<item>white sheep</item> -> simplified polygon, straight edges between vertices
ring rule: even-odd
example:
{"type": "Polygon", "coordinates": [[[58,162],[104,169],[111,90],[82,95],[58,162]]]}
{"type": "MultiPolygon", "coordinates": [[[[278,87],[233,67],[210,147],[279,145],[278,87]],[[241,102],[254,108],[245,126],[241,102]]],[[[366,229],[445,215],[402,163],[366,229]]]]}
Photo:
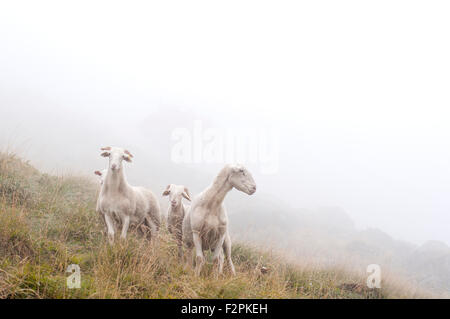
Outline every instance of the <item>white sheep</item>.
{"type": "Polygon", "coordinates": [[[205,260],[203,251],[210,250],[213,252],[213,261],[218,267],[218,273],[223,273],[224,253],[231,271],[235,276],[235,270],[231,256],[231,241],[228,230],[228,216],[223,202],[225,197],[230,190],[234,188],[250,195],[254,194],[256,190],[256,185],[250,172],[244,167],[240,165],[226,165],[219,173],[211,185],[201,193],[195,197],[190,208],[185,217],[183,223],[183,240],[187,247],[192,251],[192,247],[195,247],[196,257],[196,274],[200,275],[201,270],[205,260]]]}
{"type": "MultiPolygon", "coordinates": [[[[107,172],[109,170],[105,169],[100,171],[98,170],[93,173],[98,176],[99,176],[100,187],[100,191],[101,191],[101,187],[103,184],[106,178],[107,172]]],[[[96,211],[102,215],[99,208],[99,202],[100,198],[99,196],[97,200],[96,211]]]]}
{"type": "MultiPolygon", "coordinates": [[[[100,190],[101,192],[101,187],[103,184],[105,180],[106,176],[108,170],[106,169],[102,170],[98,170],[93,173],[98,176],[99,176],[100,190]]],[[[106,222],[104,216],[104,215],[100,210],[99,206],[100,200],[100,195],[97,200],[96,208],[96,212],[99,213],[99,214],[104,222],[106,227],[106,222]]]]}
{"type": "Polygon", "coordinates": [[[105,180],[106,176],[108,170],[106,169],[104,169],[100,171],[98,170],[93,173],[98,176],[99,176],[100,180],[100,185],[104,185],[103,184],[105,180]]]}
{"type": "Polygon", "coordinates": [[[98,209],[104,216],[107,227],[109,241],[112,245],[114,241],[115,229],[114,220],[119,220],[122,226],[121,238],[125,240],[129,226],[131,225],[135,226],[139,229],[144,226],[150,229],[150,235],[155,236],[159,230],[160,222],[160,208],[159,203],[155,195],[149,190],[142,187],[134,187],[129,185],[124,174],[123,161],[131,162],[133,156],[129,151],[116,147],[107,147],[100,149],[104,152],[100,155],[109,158],[109,165],[106,176],[100,191],[98,202],[98,209]]]}
{"type": "Polygon", "coordinates": [[[191,202],[191,200],[188,188],[182,185],[169,184],[163,193],[163,196],[169,196],[169,200],[170,204],[168,210],[167,219],[168,217],[168,229],[171,234],[176,237],[179,252],[179,256],[182,257],[182,226],[184,217],[187,210],[189,206],[182,203],[182,197],[191,202]]]}

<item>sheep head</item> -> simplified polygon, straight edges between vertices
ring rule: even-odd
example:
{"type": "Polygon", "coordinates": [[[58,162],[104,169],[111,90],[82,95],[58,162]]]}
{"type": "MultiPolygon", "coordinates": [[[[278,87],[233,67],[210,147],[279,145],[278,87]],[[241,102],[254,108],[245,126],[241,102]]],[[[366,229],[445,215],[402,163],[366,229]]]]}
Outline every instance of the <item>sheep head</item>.
{"type": "Polygon", "coordinates": [[[129,151],[122,148],[114,147],[104,147],[100,149],[102,150],[101,156],[110,158],[109,159],[109,168],[113,171],[119,170],[122,168],[122,164],[123,160],[124,160],[131,163],[132,162],[132,158],[134,157],[129,151]]]}
{"type": "Polygon", "coordinates": [[[235,164],[237,165],[229,165],[229,175],[228,180],[232,186],[238,190],[243,192],[249,195],[253,195],[256,191],[256,184],[251,173],[242,165],[235,164]]]}
{"type": "Polygon", "coordinates": [[[188,188],[182,185],[179,185],[169,184],[163,193],[163,196],[169,196],[169,200],[172,207],[178,207],[181,203],[183,197],[189,201],[191,201],[191,199],[188,188]]]}

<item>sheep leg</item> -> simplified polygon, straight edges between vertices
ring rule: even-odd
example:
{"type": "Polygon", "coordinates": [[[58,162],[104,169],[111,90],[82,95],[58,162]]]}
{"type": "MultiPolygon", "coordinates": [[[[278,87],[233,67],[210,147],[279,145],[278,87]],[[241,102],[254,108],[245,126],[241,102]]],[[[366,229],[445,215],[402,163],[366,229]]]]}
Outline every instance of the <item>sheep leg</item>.
{"type": "Polygon", "coordinates": [[[233,276],[237,275],[236,274],[235,268],[231,257],[231,240],[229,234],[227,233],[225,239],[224,244],[223,246],[226,258],[233,276]]]}
{"type": "Polygon", "coordinates": [[[182,240],[183,239],[179,239],[177,240],[178,250],[178,255],[180,259],[181,257],[182,259],[183,255],[182,240]]]}
{"type": "MultiPolygon", "coordinates": [[[[213,258],[214,264],[214,265],[217,271],[215,271],[216,277],[219,275],[223,274],[224,256],[223,252],[223,248],[221,245],[221,247],[217,249],[218,253],[217,255],[218,255],[214,260],[213,258]]],[[[213,256],[216,255],[216,250],[213,251],[213,256]]]]}
{"type": "Polygon", "coordinates": [[[223,271],[223,267],[221,265],[221,261],[220,256],[221,258],[221,252],[223,252],[223,247],[226,235],[226,233],[224,233],[219,239],[219,240],[216,246],[213,250],[213,261],[217,269],[219,274],[221,273],[221,267],[223,271]]]}
{"type": "Polygon", "coordinates": [[[186,252],[183,257],[184,259],[184,261],[186,265],[187,266],[191,267],[193,263],[192,252],[192,248],[190,248],[188,247],[186,251],[186,252]]]}
{"type": "Polygon", "coordinates": [[[205,263],[205,259],[203,254],[202,245],[202,241],[200,237],[198,232],[193,232],[193,239],[195,247],[196,253],[196,266],[195,268],[197,277],[198,276],[200,276],[200,273],[204,263],[205,263]]]}
{"type": "Polygon", "coordinates": [[[224,255],[223,250],[222,248],[221,251],[219,255],[219,274],[223,274],[224,259],[224,255]]]}
{"type": "Polygon", "coordinates": [[[156,238],[158,232],[158,228],[157,226],[150,217],[146,217],[146,223],[147,225],[150,229],[150,236],[152,237],[154,236],[156,238]]]}
{"type": "Polygon", "coordinates": [[[127,234],[130,222],[130,216],[125,216],[124,219],[122,228],[121,237],[122,239],[126,239],[127,234]]]}
{"type": "Polygon", "coordinates": [[[136,228],[139,235],[140,236],[144,237],[146,233],[146,229],[145,222],[142,223],[136,228]]]}
{"type": "Polygon", "coordinates": [[[102,220],[100,221],[104,224],[102,224],[104,228],[103,229],[104,234],[107,235],[108,231],[106,220],[105,214],[100,211],[98,211],[99,217],[102,220]]]}
{"type": "Polygon", "coordinates": [[[222,247],[223,247],[226,236],[226,233],[224,233],[219,239],[216,246],[213,250],[213,260],[215,261],[219,259],[220,252],[222,251],[222,247]]]}
{"type": "Polygon", "coordinates": [[[105,221],[107,226],[108,239],[110,244],[112,245],[114,241],[114,236],[115,232],[114,229],[114,225],[113,221],[109,215],[110,214],[104,214],[105,221]]]}
{"type": "Polygon", "coordinates": [[[176,239],[177,239],[178,251],[179,258],[182,258],[183,254],[183,239],[182,228],[182,224],[181,222],[177,224],[177,226],[174,231],[175,231],[176,239]]]}
{"type": "Polygon", "coordinates": [[[151,228],[148,222],[147,223],[147,218],[145,218],[142,225],[141,226],[142,235],[148,239],[146,240],[150,240],[151,238],[151,228]]]}

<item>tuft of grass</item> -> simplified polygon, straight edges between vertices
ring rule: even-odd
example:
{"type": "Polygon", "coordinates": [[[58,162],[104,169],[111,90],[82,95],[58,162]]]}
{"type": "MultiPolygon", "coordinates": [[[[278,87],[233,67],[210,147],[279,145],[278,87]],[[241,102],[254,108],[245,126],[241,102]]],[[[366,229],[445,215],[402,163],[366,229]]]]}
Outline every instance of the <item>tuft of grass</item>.
{"type": "Polygon", "coordinates": [[[417,297],[400,287],[371,290],[365,287],[365,278],[336,268],[320,268],[289,263],[280,256],[242,243],[234,243],[232,253],[238,275],[233,277],[225,270],[225,274],[218,276],[209,261],[200,277],[196,277],[192,266],[179,261],[176,241],[163,228],[156,240],[149,242],[131,232],[127,241],[118,241],[112,248],[105,239],[103,222],[95,211],[97,185],[88,179],[72,176],[53,176],[42,174],[25,161],[12,154],[0,153],[0,298],[221,298],[374,298],[417,297]],[[72,264],[80,265],[81,272],[81,289],[68,289],[66,269],[72,264]]]}
{"type": "Polygon", "coordinates": [[[3,256],[13,258],[22,258],[34,255],[34,251],[32,239],[30,235],[30,229],[25,216],[25,212],[23,209],[15,207],[8,207],[3,202],[0,206],[0,256],[3,256]]]}

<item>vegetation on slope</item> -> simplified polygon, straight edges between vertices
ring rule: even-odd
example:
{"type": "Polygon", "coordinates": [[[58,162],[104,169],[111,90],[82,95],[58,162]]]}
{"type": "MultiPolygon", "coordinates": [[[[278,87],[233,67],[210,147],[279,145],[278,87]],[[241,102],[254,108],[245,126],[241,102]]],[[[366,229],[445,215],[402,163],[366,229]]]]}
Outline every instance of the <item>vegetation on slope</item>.
{"type": "Polygon", "coordinates": [[[210,263],[201,277],[196,277],[192,268],[179,261],[175,242],[163,228],[158,240],[150,243],[131,234],[126,242],[120,242],[111,248],[104,236],[104,226],[94,208],[98,186],[90,179],[70,176],[59,177],[42,174],[28,163],[12,154],[0,153],[0,298],[366,298],[417,297],[398,287],[389,287],[388,283],[383,283],[383,289],[368,289],[365,285],[365,279],[339,269],[322,269],[290,264],[269,252],[264,252],[244,244],[234,244],[233,255],[238,275],[234,278],[228,274],[216,276],[210,263]],[[73,263],[81,267],[81,289],[68,289],[66,282],[68,275],[66,268],[73,263]]]}

